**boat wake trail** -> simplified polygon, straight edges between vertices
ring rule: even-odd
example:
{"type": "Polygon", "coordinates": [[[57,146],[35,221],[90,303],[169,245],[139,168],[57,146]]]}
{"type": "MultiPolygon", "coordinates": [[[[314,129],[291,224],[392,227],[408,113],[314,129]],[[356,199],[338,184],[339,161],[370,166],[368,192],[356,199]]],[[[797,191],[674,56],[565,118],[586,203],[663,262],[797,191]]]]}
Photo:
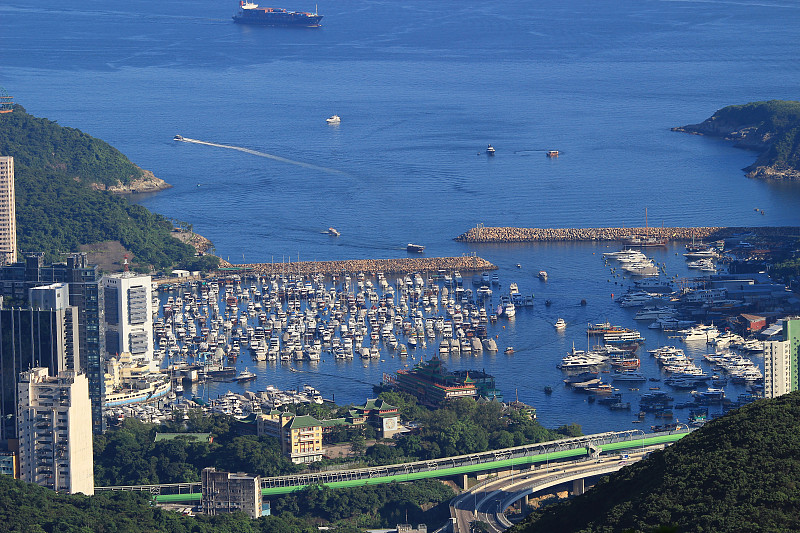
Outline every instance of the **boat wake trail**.
{"type": "Polygon", "coordinates": [[[303,162],[297,161],[271,154],[236,146],[214,143],[183,137],[180,141],[191,143],[234,150],[270,159],[277,161],[327,173],[341,175],[347,175],[345,172],[327,167],[323,167],[303,162]]]}

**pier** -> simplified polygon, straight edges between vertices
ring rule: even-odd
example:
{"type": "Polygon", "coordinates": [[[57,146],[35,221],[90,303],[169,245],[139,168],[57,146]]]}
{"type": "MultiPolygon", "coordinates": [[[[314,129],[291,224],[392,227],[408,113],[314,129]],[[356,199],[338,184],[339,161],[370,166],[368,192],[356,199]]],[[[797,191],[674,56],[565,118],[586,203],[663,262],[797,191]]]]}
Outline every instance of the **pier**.
{"type": "Polygon", "coordinates": [[[454,241],[472,243],[511,243],[572,241],[579,242],[602,241],[622,241],[635,235],[647,235],[652,238],[669,241],[716,240],[741,235],[744,240],[748,234],[763,238],[780,238],[800,234],[800,227],[650,227],[610,228],[529,228],[507,227],[486,227],[479,225],[454,238],[454,241]]]}
{"type": "Polygon", "coordinates": [[[328,261],[308,261],[285,263],[269,263],[231,264],[224,260],[220,260],[220,269],[226,271],[238,271],[261,275],[299,274],[303,275],[322,274],[339,274],[343,272],[382,272],[386,274],[392,274],[416,272],[458,271],[483,271],[496,270],[497,266],[482,258],[475,256],[462,256],[458,257],[438,257],[379,259],[363,259],[328,261]]]}

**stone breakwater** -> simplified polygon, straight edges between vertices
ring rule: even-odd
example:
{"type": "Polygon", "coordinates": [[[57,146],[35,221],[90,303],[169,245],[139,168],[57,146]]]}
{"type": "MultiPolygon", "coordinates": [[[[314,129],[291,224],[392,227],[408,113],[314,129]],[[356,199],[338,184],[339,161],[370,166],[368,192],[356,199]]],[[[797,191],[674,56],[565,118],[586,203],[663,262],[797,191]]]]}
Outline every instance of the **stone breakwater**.
{"type": "Polygon", "coordinates": [[[783,237],[793,235],[800,235],[800,227],[676,227],[634,228],[526,228],[504,227],[486,227],[478,226],[456,237],[455,241],[473,243],[551,242],[556,241],[623,241],[633,235],[644,235],[669,241],[704,240],[715,240],[738,235],[751,234],[761,237],[783,237]]]}
{"type": "Polygon", "coordinates": [[[234,264],[221,260],[220,268],[240,270],[244,272],[264,275],[297,273],[307,275],[318,273],[325,274],[336,274],[344,272],[360,272],[369,273],[382,272],[386,274],[394,274],[416,272],[435,272],[439,270],[452,271],[456,270],[465,271],[480,271],[497,270],[496,266],[483,258],[472,256],[460,257],[435,257],[383,259],[372,259],[278,263],[234,264]]]}

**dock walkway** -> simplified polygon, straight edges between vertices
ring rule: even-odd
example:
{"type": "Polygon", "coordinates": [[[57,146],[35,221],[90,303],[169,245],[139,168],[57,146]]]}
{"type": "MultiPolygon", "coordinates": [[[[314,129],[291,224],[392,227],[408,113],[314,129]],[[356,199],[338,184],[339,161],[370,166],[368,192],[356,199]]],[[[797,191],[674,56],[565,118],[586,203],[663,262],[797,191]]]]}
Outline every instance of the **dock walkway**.
{"type": "Polygon", "coordinates": [[[784,237],[792,235],[800,235],[800,227],[671,227],[629,228],[528,228],[506,227],[484,227],[479,225],[453,239],[459,242],[478,243],[552,242],[557,241],[621,241],[634,235],[647,235],[654,238],[670,241],[713,240],[739,235],[752,234],[759,237],[784,237]]]}

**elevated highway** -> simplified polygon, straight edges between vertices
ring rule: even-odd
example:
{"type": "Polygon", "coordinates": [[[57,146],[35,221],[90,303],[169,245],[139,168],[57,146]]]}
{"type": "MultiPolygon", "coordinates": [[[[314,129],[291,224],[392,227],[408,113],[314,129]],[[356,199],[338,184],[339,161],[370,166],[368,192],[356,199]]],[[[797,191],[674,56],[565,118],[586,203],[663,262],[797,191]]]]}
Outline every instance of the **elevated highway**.
{"type": "Polygon", "coordinates": [[[503,478],[492,478],[481,483],[462,493],[451,501],[450,508],[454,533],[470,533],[470,523],[477,520],[486,523],[493,532],[500,532],[513,525],[503,512],[519,500],[526,500],[530,494],[572,481],[577,493],[582,493],[585,479],[612,473],[643,458],[649,452],[664,446],[652,446],[626,454],[625,460],[621,460],[619,455],[605,456],[538,466],[531,470],[503,478]]]}
{"type": "MultiPolygon", "coordinates": [[[[675,442],[690,432],[686,428],[672,431],[648,434],[641,430],[634,430],[603,433],[446,458],[375,467],[263,478],[261,482],[262,494],[266,496],[281,495],[301,490],[310,485],[326,485],[333,488],[351,487],[383,483],[411,481],[421,479],[459,477],[465,481],[468,474],[487,471],[506,471],[514,468],[575,459],[593,455],[675,442]]],[[[199,502],[201,498],[201,488],[199,483],[181,483],[177,484],[98,487],[94,491],[139,491],[152,493],[158,503],[188,503],[199,502]]]]}

